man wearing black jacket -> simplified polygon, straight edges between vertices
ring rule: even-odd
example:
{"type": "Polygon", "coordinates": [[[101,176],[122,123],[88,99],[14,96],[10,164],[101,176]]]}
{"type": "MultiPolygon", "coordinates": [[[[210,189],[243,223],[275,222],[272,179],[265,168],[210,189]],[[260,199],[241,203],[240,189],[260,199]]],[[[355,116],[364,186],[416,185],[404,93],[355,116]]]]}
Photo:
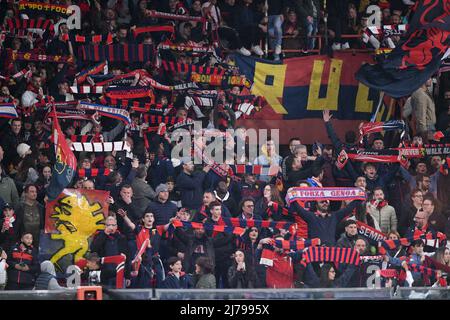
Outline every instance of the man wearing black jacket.
{"type": "Polygon", "coordinates": [[[339,222],[352,212],[361,201],[357,200],[352,201],[347,207],[338,211],[329,213],[330,202],[329,200],[317,201],[317,211],[316,213],[303,209],[295,200],[291,205],[292,210],[298,214],[303,219],[307,222],[308,228],[309,238],[320,238],[322,244],[329,246],[334,246],[336,242],[335,236],[336,234],[336,228],[339,222]]]}
{"type": "MultiPolygon", "coordinates": [[[[106,218],[104,230],[97,233],[92,242],[89,251],[97,253],[99,257],[108,257],[123,254],[130,260],[128,249],[127,240],[125,236],[117,230],[117,218],[110,216],[106,218]]],[[[104,274],[115,275],[109,277],[103,277],[102,282],[106,287],[115,288],[116,286],[116,274],[115,274],[116,266],[111,264],[105,264],[101,266],[101,272],[105,271],[104,274]]],[[[125,278],[130,279],[130,270],[127,263],[125,269],[125,278]]]]}
{"type": "MultiPolygon", "coordinates": [[[[216,283],[218,288],[229,288],[228,277],[228,270],[231,265],[231,257],[236,248],[235,247],[235,241],[233,241],[234,236],[232,234],[221,232],[213,232],[212,236],[215,252],[215,269],[216,283]]],[[[209,209],[211,213],[211,217],[206,220],[206,223],[215,224],[221,224],[222,210],[222,206],[219,201],[214,201],[209,205],[209,209]]]]}
{"type": "Polygon", "coordinates": [[[194,172],[194,164],[190,158],[182,159],[182,168],[183,170],[178,177],[176,181],[176,186],[179,191],[181,195],[181,200],[182,206],[191,209],[199,209],[202,203],[203,189],[203,182],[205,178],[206,174],[210,169],[210,166],[205,166],[201,172],[194,172]]]}
{"type": "Polygon", "coordinates": [[[21,238],[20,242],[13,246],[8,254],[7,264],[9,265],[8,272],[8,281],[6,290],[29,290],[33,289],[37,273],[39,272],[40,268],[36,250],[33,246],[33,237],[31,233],[24,233],[21,238]]]}

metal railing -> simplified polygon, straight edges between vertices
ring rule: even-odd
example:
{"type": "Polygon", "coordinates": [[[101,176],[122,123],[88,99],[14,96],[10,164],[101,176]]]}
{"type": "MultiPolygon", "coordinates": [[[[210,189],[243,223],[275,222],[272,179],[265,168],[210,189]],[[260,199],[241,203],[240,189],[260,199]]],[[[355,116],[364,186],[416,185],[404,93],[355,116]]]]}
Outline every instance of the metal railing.
{"type": "MultiPolygon", "coordinates": [[[[399,287],[395,290],[392,288],[376,288],[372,289],[364,288],[335,288],[283,289],[188,289],[181,290],[175,289],[103,289],[103,300],[409,300],[413,299],[440,300],[450,300],[450,288],[433,288],[427,287],[407,288],[399,287]]],[[[77,300],[77,292],[74,288],[73,290],[56,290],[52,291],[44,290],[0,291],[0,300],[77,300]]]]}

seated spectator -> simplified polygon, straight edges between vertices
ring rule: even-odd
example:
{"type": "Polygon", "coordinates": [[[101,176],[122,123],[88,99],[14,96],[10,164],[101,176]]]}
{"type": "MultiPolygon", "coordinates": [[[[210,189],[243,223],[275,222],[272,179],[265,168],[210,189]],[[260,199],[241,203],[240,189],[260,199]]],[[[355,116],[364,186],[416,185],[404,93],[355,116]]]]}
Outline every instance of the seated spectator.
{"type": "Polygon", "coordinates": [[[41,262],[40,267],[41,272],[36,280],[34,290],[63,290],[68,288],[60,286],[57,280],[56,275],[55,268],[52,262],[48,260],[41,262]]]}
{"type": "Polygon", "coordinates": [[[167,262],[170,270],[162,284],[162,288],[173,289],[189,289],[193,288],[193,284],[191,276],[187,274],[182,271],[182,260],[177,257],[170,257],[167,262]]]}
{"type": "Polygon", "coordinates": [[[214,276],[213,269],[214,271],[214,266],[208,257],[200,257],[196,260],[195,267],[194,284],[196,289],[216,289],[216,280],[214,276]]]}

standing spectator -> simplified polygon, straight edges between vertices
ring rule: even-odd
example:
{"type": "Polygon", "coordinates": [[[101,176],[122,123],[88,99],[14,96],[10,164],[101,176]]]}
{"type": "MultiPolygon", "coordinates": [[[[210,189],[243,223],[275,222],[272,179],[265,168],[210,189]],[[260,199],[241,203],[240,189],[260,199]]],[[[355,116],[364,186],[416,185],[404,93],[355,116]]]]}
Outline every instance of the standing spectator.
{"type": "Polygon", "coordinates": [[[304,209],[296,202],[292,202],[291,205],[295,211],[301,218],[305,220],[308,225],[308,232],[309,238],[320,238],[321,243],[326,245],[333,246],[336,242],[335,236],[337,224],[345,217],[350,214],[360,201],[354,200],[345,208],[335,212],[329,213],[330,202],[329,200],[317,201],[317,213],[312,212],[304,209]]]}
{"type": "Polygon", "coordinates": [[[17,208],[16,213],[22,223],[21,229],[23,232],[32,233],[34,241],[34,246],[39,249],[39,242],[40,232],[44,227],[45,221],[44,223],[45,215],[44,208],[37,200],[37,189],[35,185],[27,185],[24,190],[24,199],[17,208]]]}
{"type": "MultiPolygon", "coordinates": [[[[129,258],[128,253],[128,249],[126,237],[117,230],[117,219],[112,216],[108,216],[105,221],[105,229],[99,232],[95,235],[90,247],[90,251],[97,253],[101,257],[113,256],[123,254],[129,258]]],[[[102,284],[109,288],[116,288],[116,276],[115,272],[116,268],[113,264],[105,264],[101,266],[101,272],[105,275],[102,279],[102,284]]],[[[125,267],[125,275],[126,279],[129,279],[129,268],[125,267]]]]}
{"type": "Polygon", "coordinates": [[[6,252],[2,249],[4,248],[0,248],[0,291],[5,289],[5,288],[7,284],[7,272],[8,266],[6,262],[7,256],[6,252]]]}
{"type": "Polygon", "coordinates": [[[242,40],[244,48],[249,49],[259,56],[265,55],[259,44],[259,41],[262,37],[262,26],[261,21],[258,17],[253,6],[252,7],[253,0],[243,0],[243,3],[240,7],[238,18],[238,32],[242,40]]]}
{"type": "Polygon", "coordinates": [[[156,189],[156,197],[155,201],[149,203],[148,208],[147,206],[146,212],[153,212],[155,217],[155,225],[164,225],[168,223],[171,218],[175,217],[177,210],[177,206],[173,203],[168,200],[169,192],[166,184],[160,184],[156,189]]]}
{"type": "Polygon", "coordinates": [[[180,192],[181,196],[181,200],[182,206],[191,209],[199,209],[201,205],[202,201],[203,189],[202,185],[205,178],[206,173],[210,170],[210,166],[205,166],[202,172],[194,172],[194,165],[191,159],[186,158],[182,160],[182,168],[183,170],[178,177],[176,183],[177,187],[180,192]]]}
{"type": "Polygon", "coordinates": [[[246,263],[246,257],[243,251],[237,250],[234,254],[234,260],[232,264],[228,270],[228,279],[230,288],[245,289],[258,287],[256,274],[253,269],[251,264],[246,263]]]}
{"type": "Polygon", "coordinates": [[[14,208],[15,207],[19,204],[19,197],[17,189],[13,179],[6,175],[6,171],[5,173],[0,165],[0,198],[4,201],[11,204],[14,208]]]}
{"type": "Polygon", "coordinates": [[[378,187],[374,189],[374,199],[367,204],[367,209],[370,214],[377,222],[380,227],[382,232],[386,234],[390,231],[397,230],[397,217],[394,208],[388,204],[388,203],[385,199],[384,193],[382,188],[378,187]]]}
{"type": "Polygon", "coordinates": [[[305,28],[306,32],[306,36],[308,37],[307,42],[307,50],[313,50],[315,47],[315,37],[317,33],[318,29],[318,25],[320,12],[321,9],[319,0],[297,0],[296,3],[299,16],[305,28]]]}
{"type": "Polygon", "coordinates": [[[435,127],[436,123],[436,114],[435,105],[432,97],[428,89],[431,85],[431,79],[430,79],[418,89],[411,95],[411,105],[415,122],[415,133],[421,135],[425,142],[431,139],[436,129],[435,127]]]}
{"type": "Polygon", "coordinates": [[[422,206],[425,213],[427,214],[429,223],[434,229],[440,232],[444,232],[445,231],[446,217],[436,210],[436,203],[435,199],[431,196],[426,196],[423,200],[422,206]]]}
{"type": "MultiPolygon", "coordinates": [[[[2,147],[5,153],[4,157],[3,162],[4,167],[7,172],[12,173],[12,170],[17,163],[19,156],[17,152],[17,148],[20,144],[24,142],[24,136],[22,130],[22,122],[20,118],[12,119],[10,126],[10,130],[6,132],[6,134],[2,137],[1,142],[2,147]]],[[[7,201],[6,199],[3,200],[7,201]]]]}
{"type": "Polygon", "coordinates": [[[144,212],[150,202],[150,201],[154,201],[156,197],[156,193],[150,185],[146,182],[147,170],[144,165],[140,165],[136,172],[136,176],[133,181],[131,185],[133,192],[133,201],[138,209],[138,215],[141,216],[144,212]]]}
{"type": "Polygon", "coordinates": [[[10,248],[10,252],[8,256],[7,264],[9,265],[8,272],[8,281],[6,289],[9,290],[31,290],[34,286],[36,276],[39,270],[39,266],[36,249],[33,246],[33,237],[31,233],[24,233],[21,238],[19,243],[10,248]]]}
{"type": "Polygon", "coordinates": [[[222,205],[226,207],[229,210],[232,217],[236,217],[238,213],[237,203],[236,202],[229,191],[227,185],[225,181],[220,181],[214,191],[215,198],[222,203],[222,205]]]}
{"type": "Polygon", "coordinates": [[[347,220],[345,223],[345,233],[343,233],[339,239],[336,244],[338,247],[342,247],[353,248],[355,245],[356,241],[358,237],[358,233],[356,221],[352,220],[347,220]]]}
{"type": "Polygon", "coordinates": [[[423,195],[422,191],[418,189],[414,189],[411,193],[411,200],[404,204],[401,213],[399,221],[398,230],[402,236],[407,230],[409,226],[413,225],[415,216],[417,211],[422,208],[423,199],[423,195]]]}
{"type": "Polygon", "coordinates": [[[0,247],[4,248],[8,250],[19,240],[21,232],[22,222],[19,217],[15,214],[14,209],[9,203],[5,203],[2,209],[2,215],[0,221],[1,225],[0,238],[0,247]]]}

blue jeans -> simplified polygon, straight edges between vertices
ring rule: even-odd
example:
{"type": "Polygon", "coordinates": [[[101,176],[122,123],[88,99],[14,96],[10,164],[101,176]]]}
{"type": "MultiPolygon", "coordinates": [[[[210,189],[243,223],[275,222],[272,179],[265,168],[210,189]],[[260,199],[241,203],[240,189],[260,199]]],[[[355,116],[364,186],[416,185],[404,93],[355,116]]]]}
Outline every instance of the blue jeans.
{"type": "Polygon", "coordinates": [[[318,30],[318,22],[316,18],[314,18],[312,23],[307,21],[306,19],[305,23],[305,27],[307,32],[308,39],[307,37],[307,50],[313,50],[315,47],[315,38],[309,38],[310,36],[314,36],[317,34],[318,30]]]}
{"type": "Polygon", "coordinates": [[[282,46],[282,33],[283,35],[282,27],[282,23],[281,16],[279,15],[272,15],[268,17],[268,31],[270,39],[269,46],[270,44],[271,49],[278,45],[282,46]]]}

